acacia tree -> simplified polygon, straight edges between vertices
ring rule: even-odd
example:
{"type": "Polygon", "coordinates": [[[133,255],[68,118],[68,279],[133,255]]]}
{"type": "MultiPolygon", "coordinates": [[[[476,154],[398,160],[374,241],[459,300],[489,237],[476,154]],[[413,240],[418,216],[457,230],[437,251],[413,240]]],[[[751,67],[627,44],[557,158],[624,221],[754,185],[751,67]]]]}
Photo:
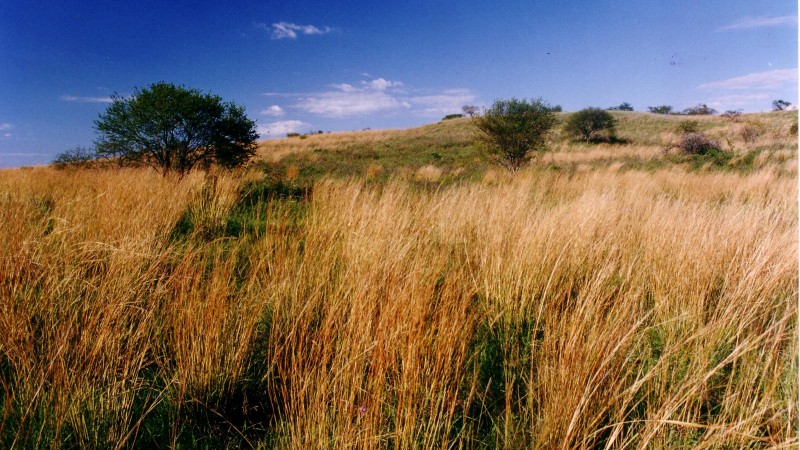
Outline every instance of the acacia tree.
{"type": "Polygon", "coordinates": [[[601,140],[611,140],[614,138],[616,121],[612,114],[599,108],[591,107],[580,110],[572,114],[566,122],[565,131],[576,139],[587,142],[601,140]]]}
{"type": "Polygon", "coordinates": [[[526,163],[530,156],[529,152],[542,152],[546,150],[546,140],[558,120],[554,108],[541,99],[529,101],[524,99],[520,100],[513,98],[509,100],[498,100],[480,116],[472,119],[481,133],[481,139],[487,147],[493,161],[511,172],[516,172],[526,163]]]}
{"type": "Polygon", "coordinates": [[[144,89],[137,89],[129,99],[114,94],[112,103],[95,123],[98,136],[95,142],[97,156],[118,158],[122,162],[153,166],[164,174],[175,172],[182,176],[197,166],[206,170],[214,165],[230,168],[241,166],[255,154],[257,134],[255,123],[246,116],[244,108],[230,102],[223,102],[221,97],[159,81],[144,89]]]}

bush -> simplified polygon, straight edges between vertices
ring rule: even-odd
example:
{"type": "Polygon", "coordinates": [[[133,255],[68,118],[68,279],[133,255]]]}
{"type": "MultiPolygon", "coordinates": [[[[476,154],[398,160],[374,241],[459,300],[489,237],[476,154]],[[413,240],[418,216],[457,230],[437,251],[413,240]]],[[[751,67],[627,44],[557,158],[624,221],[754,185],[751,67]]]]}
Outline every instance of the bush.
{"type": "Polygon", "coordinates": [[[462,114],[450,114],[443,117],[442,121],[460,118],[462,118],[465,116],[462,114]]]}
{"type": "Polygon", "coordinates": [[[682,134],[695,133],[699,131],[700,127],[700,122],[696,120],[684,120],[679,123],[677,127],[677,131],[682,134]]]}
{"type": "Polygon", "coordinates": [[[693,107],[687,108],[681,113],[688,115],[712,115],[718,112],[714,109],[709,107],[705,104],[699,104],[693,107]]]}
{"type": "Polygon", "coordinates": [[[564,130],[575,139],[582,140],[586,142],[602,140],[609,140],[613,139],[615,130],[616,120],[609,112],[599,108],[589,107],[574,113],[568,119],[564,130]]]}
{"type": "Polygon", "coordinates": [[[772,110],[775,111],[782,111],[788,108],[791,104],[790,102],[780,99],[772,102],[772,110]]]}
{"type": "Polygon", "coordinates": [[[672,113],[672,106],[668,105],[660,105],[662,106],[648,107],[649,112],[657,114],[663,114],[667,115],[672,113]]]}
{"type": "Polygon", "coordinates": [[[739,131],[739,135],[745,143],[753,143],[761,136],[767,131],[767,127],[764,123],[751,121],[744,124],[739,131]]]}
{"type": "Polygon", "coordinates": [[[481,116],[475,118],[474,122],[480,133],[480,139],[486,146],[492,161],[514,173],[528,161],[531,152],[544,152],[546,148],[546,141],[557,121],[556,113],[552,107],[541,99],[529,101],[524,99],[520,100],[513,98],[509,100],[498,100],[481,116]]]}
{"type": "Polygon", "coordinates": [[[97,157],[96,152],[92,149],[78,146],[58,154],[56,156],[51,163],[56,169],[79,168],[85,168],[91,166],[95,161],[97,157]]]}
{"type": "Polygon", "coordinates": [[[301,133],[297,132],[290,132],[286,134],[286,136],[287,138],[300,137],[302,136],[301,133]]]}
{"type": "Polygon", "coordinates": [[[629,103],[628,102],[624,102],[618,106],[611,107],[607,108],[607,110],[616,111],[634,111],[634,110],[633,106],[629,103]]]}
{"type": "Polygon", "coordinates": [[[470,117],[474,117],[479,115],[480,114],[480,110],[478,106],[472,105],[464,105],[462,108],[463,113],[467,116],[470,117]]]}
{"type": "Polygon", "coordinates": [[[121,97],[114,94],[112,103],[94,124],[99,136],[95,143],[98,155],[118,158],[122,162],[153,166],[165,175],[173,171],[183,175],[196,167],[207,169],[214,164],[230,169],[245,164],[255,153],[257,134],[255,130],[255,122],[247,118],[243,108],[231,103],[224,103],[220,97],[167,83],[160,82],[143,89],[136,89],[132,97],[121,97]]]}
{"type": "Polygon", "coordinates": [[[720,150],[720,146],[719,142],[709,139],[704,133],[698,132],[690,132],[692,133],[687,133],[682,136],[678,146],[684,153],[692,155],[705,155],[714,150],[720,150]]]}

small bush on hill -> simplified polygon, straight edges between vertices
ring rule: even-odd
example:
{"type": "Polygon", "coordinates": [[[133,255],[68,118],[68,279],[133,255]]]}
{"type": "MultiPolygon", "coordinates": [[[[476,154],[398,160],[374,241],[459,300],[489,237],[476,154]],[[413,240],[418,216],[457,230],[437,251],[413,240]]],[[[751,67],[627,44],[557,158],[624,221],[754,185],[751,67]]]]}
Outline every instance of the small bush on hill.
{"type": "Polygon", "coordinates": [[[671,114],[672,112],[673,107],[669,105],[660,105],[662,106],[648,107],[649,112],[657,114],[671,114]]]}
{"type": "Polygon", "coordinates": [[[682,136],[678,146],[684,153],[692,155],[704,155],[709,153],[714,150],[720,150],[720,146],[719,142],[709,139],[704,133],[698,132],[690,132],[692,133],[687,133],[682,136]]]}
{"type": "Polygon", "coordinates": [[[96,152],[92,149],[78,146],[58,154],[57,154],[51,164],[57,169],[78,168],[85,168],[91,166],[96,160],[97,156],[96,152]]]}
{"type": "Polygon", "coordinates": [[[684,109],[682,113],[688,115],[712,115],[718,112],[714,109],[709,107],[705,104],[699,104],[689,108],[684,109]]]}
{"type": "Polygon", "coordinates": [[[739,131],[739,135],[745,143],[753,143],[761,136],[766,132],[767,128],[765,124],[761,122],[750,121],[750,122],[745,123],[739,131]]]}
{"type": "Polygon", "coordinates": [[[463,113],[467,116],[470,117],[474,117],[479,115],[480,114],[480,110],[478,106],[474,105],[464,105],[462,108],[463,113]]]}
{"type": "Polygon", "coordinates": [[[616,121],[612,115],[607,111],[598,108],[590,107],[579,111],[572,114],[567,121],[565,131],[574,138],[585,142],[605,140],[612,140],[614,136],[616,121]]]}
{"type": "Polygon", "coordinates": [[[634,111],[634,110],[633,106],[629,103],[627,102],[623,102],[623,103],[617,106],[607,108],[607,110],[618,111],[634,111]]]}
{"type": "Polygon", "coordinates": [[[442,121],[453,119],[462,118],[465,116],[462,114],[450,114],[443,117],[442,121]]]}
{"type": "Polygon", "coordinates": [[[302,136],[301,133],[295,132],[290,132],[286,134],[287,139],[288,138],[300,137],[302,136]]]}
{"type": "Polygon", "coordinates": [[[775,111],[782,111],[788,108],[791,104],[790,102],[780,99],[772,102],[772,110],[775,111]]]}

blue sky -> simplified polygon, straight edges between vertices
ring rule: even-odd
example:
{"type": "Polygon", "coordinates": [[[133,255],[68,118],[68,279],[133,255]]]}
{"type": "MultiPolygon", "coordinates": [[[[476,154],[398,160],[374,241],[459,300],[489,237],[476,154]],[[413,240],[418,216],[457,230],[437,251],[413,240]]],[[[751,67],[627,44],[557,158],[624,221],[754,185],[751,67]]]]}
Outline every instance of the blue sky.
{"type": "Polygon", "coordinates": [[[797,103],[797,3],[788,1],[759,0],[560,1],[408,1],[387,3],[371,1],[189,1],[179,0],[79,1],[27,0],[0,2],[0,167],[47,163],[57,153],[76,146],[91,146],[95,136],[92,122],[107,108],[110,94],[127,95],[154,82],[165,81],[210,92],[246,107],[249,117],[256,119],[263,139],[293,132],[404,128],[436,121],[468,104],[489,105],[495,99],[514,97],[542,98],[569,111],[589,106],[608,107],[629,101],[637,111],[668,103],[678,110],[704,102],[718,110],[767,111],[775,98],[797,103]]]}

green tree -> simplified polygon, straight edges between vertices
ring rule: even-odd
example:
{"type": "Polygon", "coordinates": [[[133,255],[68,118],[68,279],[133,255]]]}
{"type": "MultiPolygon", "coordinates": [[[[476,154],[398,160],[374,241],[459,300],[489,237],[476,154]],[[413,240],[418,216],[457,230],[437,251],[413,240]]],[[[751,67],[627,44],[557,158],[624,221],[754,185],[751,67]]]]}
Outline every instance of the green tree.
{"type": "Polygon", "coordinates": [[[480,116],[472,119],[480,132],[481,141],[486,145],[492,161],[512,172],[519,170],[528,161],[531,152],[542,152],[546,150],[546,141],[558,120],[556,113],[552,107],[541,99],[530,100],[513,98],[508,100],[498,100],[480,116]]]}
{"type": "Polygon", "coordinates": [[[782,111],[788,108],[791,104],[790,102],[780,99],[772,102],[772,110],[775,111],[782,111]]]}
{"type": "Polygon", "coordinates": [[[149,165],[166,174],[173,172],[183,175],[197,166],[206,170],[213,165],[229,168],[241,166],[255,154],[257,134],[255,130],[255,122],[246,117],[244,108],[232,103],[223,102],[221,97],[159,81],[144,89],[137,89],[129,99],[114,94],[112,103],[95,123],[98,137],[95,143],[97,156],[118,158],[120,162],[149,165]]]}
{"type": "Polygon", "coordinates": [[[709,107],[705,104],[699,104],[689,108],[684,109],[683,114],[690,115],[712,115],[718,112],[714,109],[709,107]]]}
{"type": "Polygon", "coordinates": [[[566,123],[565,131],[576,139],[585,141],[585,142],[601,140],[611,140],[614,136],[616,120],[609,112],[598,108],[590,107],[571,114],[566,123]]]}
{"type": "Polygon", "coordinates": [[[607,110],[618,111],[634,111],[634,110],[633,106],[629,103],[627,102],[623,102],[622,104],[613,107],[607,108],[607,110]]]}
{"type": "Polygon", "coordinates": [[[673,107],[669,105],[659,105],[661,106],[649,107],[648,108],[649,112],[657,114],[664,114],[666,115],[671,114],[673,107]]]}

